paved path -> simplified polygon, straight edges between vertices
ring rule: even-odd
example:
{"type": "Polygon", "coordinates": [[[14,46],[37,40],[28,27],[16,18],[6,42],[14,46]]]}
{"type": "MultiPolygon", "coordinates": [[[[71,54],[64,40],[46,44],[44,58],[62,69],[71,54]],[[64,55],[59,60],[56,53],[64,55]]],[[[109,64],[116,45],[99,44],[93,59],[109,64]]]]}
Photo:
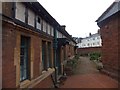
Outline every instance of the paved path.
{"type": "Polygon", "coordinates": [[[63,86],[59,87],[62,88],[118,88],[118,85],[116,80],[112,79],[112,78],[100,73],[99,72],[96,68],[95,64],[88,59],[90,58],[84,57],[80,57],[77,68],[75,71],[75,75],[69,76],[68,77],[63,86]]]}
{"type": "Polygon", "coordinates": [[[94,62],[90,61],[88,57],[80,57],[77,68],[76,67],[75,74],[81,74],[79,75],[84,74],[88,74],[95,73],[99,73],[99,72],[96,68],[96,66],[94,62]]]}

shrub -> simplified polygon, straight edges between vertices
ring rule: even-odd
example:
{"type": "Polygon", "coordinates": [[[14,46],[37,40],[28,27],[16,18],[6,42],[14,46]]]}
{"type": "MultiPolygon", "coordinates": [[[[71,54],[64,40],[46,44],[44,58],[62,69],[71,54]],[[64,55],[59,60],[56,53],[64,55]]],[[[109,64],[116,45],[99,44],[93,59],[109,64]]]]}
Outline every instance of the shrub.
{"type": "Polygon", "coordinates": [[[90,60],[99,60],[99,59],[101,56],[101,54],[99,53],[93,52],[95,53],[90,53],[90,60]]]}
{"type": "Polygon", "coordinates": [[[76,67],[77,67],[79,56],[80,55],[74,55],[76,56],[72,59],[68,60],[65,66],[65,71],[67,75],[71,75],[76,67]]]}
{"type": "Polygon", "coordinates": [[[71,60],[67,61],[67,66],[69,66],[73,68],[75,68],[77,65],[77,60],[79,60],[74,58],[71,60]]]}
{"type": "Polygon", "coordinates": [[[80,55],[78,54],[76,54],[74,58],[77,60],[78,60],[80,55]]]}

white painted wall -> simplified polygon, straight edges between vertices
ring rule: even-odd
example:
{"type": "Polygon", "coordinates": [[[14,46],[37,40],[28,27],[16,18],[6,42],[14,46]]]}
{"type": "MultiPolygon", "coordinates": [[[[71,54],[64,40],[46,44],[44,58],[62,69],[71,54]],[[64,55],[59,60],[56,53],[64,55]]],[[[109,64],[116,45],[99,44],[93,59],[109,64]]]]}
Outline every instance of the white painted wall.
{"type": "Polygon", "coordinates": [[[16,13],[15,18],[23,22],[25,22],[25,7],[22,3],[18,2],[16,2],[16,13]]]}
{"type": "Polygon", "coordinates": [[[48,23],[48,32],[47,32],[50,36],[50,25],[48,23]]]}
{"type": "Polygon", "coordinates": [[[29,9],[28,10],[28,24],[34,27],[35,19],[35,15],[33,11],[29,9]]]}
{"type": "MultiPolygon", "coordinates": [[[[40,17],[39,16],[40,20],[43,20],[41,21],[43,22],[40,21],[40,23],[38,23],[38,15],[36,18],[36,25],[37,29],[41,30],[41,25],[43,25],[43,32],[48,32],[46,33],[52,36],[54,36],[54,28],[50,25],[44,20],[40,17]]],[[[16,2],[16,17],[15,15],[16,19],[17,19],[23,22],[25,22],[25,7],[22,3],[18,2],[16,2]]],[[[34,27],[35,21],[35,14],[32,10],[28,9],[28,24],[34,27]]],[[[57,30],[57,38],[66,38],[66,36],[65,36],[60,32],[57,30]]]]}
{"type": "Polygon", "coordinates": [[[37,27],[36,25],[37,29],[41,30],[41,23],[40,25],[37,21],[37,27]]]}
{"type": "Polygon", "coordinates": [[[46,23],[47,25],[46,21],[43,20],[43,31],[46,32],[46,23]]]}
{"type": "Polygon", "coordinates": [[[62,33],[58,31],[58,38],[62,38],[62,33]]]}
{"type": "Polygon", "coordinates": [[[80,41],[82,42],[77,44],[77,45],[79,48],[92,47],[97,47],[102,46],[102,41],[100,35],[97,36],[84,38],[80,41]]]}
{"type": "Polygon", "coordinates": [[[55,28],[51,27],[51,36],[54,36],[54,29],[55,28]]]}
{"type": "Polygon", "coordinates": [[[62,33],[57,30],[57,38],[62,38],[62,33]]]}

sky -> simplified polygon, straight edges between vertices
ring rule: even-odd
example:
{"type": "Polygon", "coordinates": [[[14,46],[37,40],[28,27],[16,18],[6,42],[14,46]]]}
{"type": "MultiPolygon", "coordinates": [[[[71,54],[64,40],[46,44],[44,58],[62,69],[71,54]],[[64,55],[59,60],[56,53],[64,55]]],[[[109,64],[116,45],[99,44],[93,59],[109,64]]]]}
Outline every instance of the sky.
{"type": "Polygon", "coordinates": [[[115,0],[38,0],[41,5],[47,10],[49,14],[53,16],[57,22],[61,25],[66,25],[66,31],[71,35],[74,37],[81,37],[83,38],[90,35],[88,34],[91,33],[93,34],[98,32],[96,31],[100,28],[96,25],[98,24],[95,22],[102,14],[115,0]]]}

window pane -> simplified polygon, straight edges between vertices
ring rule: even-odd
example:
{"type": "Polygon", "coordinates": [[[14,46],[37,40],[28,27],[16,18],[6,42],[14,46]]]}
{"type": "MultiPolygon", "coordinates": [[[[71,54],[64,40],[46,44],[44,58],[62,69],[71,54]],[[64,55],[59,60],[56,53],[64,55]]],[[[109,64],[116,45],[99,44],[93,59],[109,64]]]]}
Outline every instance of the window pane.
{"type": "Polygon", "coordinates": [[[28,79],[29,75],[28,70],[29,70],[28,67],[29,66],[28,59],[28,52],[29,42],[29,38],[21,36],[21,43],[20,56],[20,81],[22,81],[26,79],[28,79]]]}
{"type": "Polygon", "coordinates": [[[46,67],[47,64],[46,59],[46,42],[44,41],[42,41],[42,58],[43,66],[43,70],[46,70],[47,69],[47,65],[46,67]]]}
{"type": "Polygon", "coordinates": [[[51,67],[51,43],[49,41],[48,46],[48,67],[51,67]]]}
{"type": "Polygon", "coordinates": [[[24,48],[21,48],[21,50],[20,55],[24,55],[24,48]]]}

